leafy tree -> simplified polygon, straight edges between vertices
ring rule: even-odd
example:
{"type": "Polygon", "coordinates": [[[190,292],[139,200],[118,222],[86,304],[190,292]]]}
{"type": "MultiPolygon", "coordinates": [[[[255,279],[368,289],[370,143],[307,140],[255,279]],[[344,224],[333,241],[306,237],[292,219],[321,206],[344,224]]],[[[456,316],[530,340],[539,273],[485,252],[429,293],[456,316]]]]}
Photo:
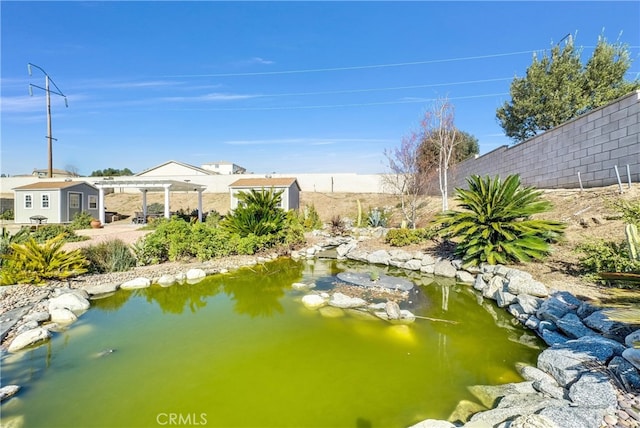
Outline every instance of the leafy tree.
{"type": "Polygon", "coordinates": [[[443,226],[439,234],[447,238],[457,238],[456,255],[461,257],[465,265],[476,265],[484,262],[491,264],[527,261],[544,257],[549,251],[549,243],[557,239],[564,230],[565,224],[556,221],[532,219],[531,215],[548,211],[551,207],[550,203],[540,198],[541,192],[531,187],[521,187],[519,175],[510,175],[502,182],[499,177],[492,178],[488,176],[483,178],[476,175],[467,178],[468,190],[457,188],[456,197],[464,211],[448,211],[439,215],[435,222],[443,226]]]}
{"type": "Polygon", "coordinates": [[[603,105],[640,87],[640,81],[626,82],[624,77],[631,64],[627,46],[620,43],[610,44],[601,36],[591,57],[584,67],[580,57],[581,52],[575,49],[573,40],[570,36],[564,46],[556,45],[540,59],[534,54],[532,64],[528,67],[525,77],[513,79],[510,90],[511,100],[497,110],[496,116],[506,135],[519,142],[534,136],[543,131],[548,130],[585,112],[603,105]]]}
{"type": "Polygon", "coordinates": [[[132,171],[128,168],[120,169],[111,168],[107,168],[103,170],[97,170],[93,171],[90,175],[91,177],[110,176],[129,176],[134,175],[132,171]]]}

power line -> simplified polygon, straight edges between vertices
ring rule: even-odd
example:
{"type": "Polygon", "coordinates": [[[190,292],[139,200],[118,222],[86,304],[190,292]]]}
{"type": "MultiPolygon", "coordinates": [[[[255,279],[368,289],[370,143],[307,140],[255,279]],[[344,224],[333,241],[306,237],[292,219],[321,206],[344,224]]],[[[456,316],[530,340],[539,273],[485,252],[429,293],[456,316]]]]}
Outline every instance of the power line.
{"type": "Polygon", "coordinates": [[[529,50],[513,52],[454,58],[430,60],[410,62],[355,66],[309,69],[293,70],[254,72],[232,73],[196,74],[166,75],[162,77],[174,77],[185,78],[190,77],[194,78],[201,77],[232,77],[249,76],[272,75],[292,74],[313,73],[340,71],[360,70],[365,69],[387,68],[428,64],[450,62],[474,60],[526,54],[531,54],[540,50],[529,50]]]}

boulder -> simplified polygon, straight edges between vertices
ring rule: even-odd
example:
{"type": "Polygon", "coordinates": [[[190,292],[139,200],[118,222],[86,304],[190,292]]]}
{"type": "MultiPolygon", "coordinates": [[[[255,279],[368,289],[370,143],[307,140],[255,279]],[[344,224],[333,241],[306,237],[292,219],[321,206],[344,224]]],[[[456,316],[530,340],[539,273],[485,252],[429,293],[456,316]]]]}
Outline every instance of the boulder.
{"type": "Polygon", "coordinates": [[[479,400],[481,404],[488,408],[493,407],[500,398],[510,395],[517,394],[535,394],[536,391],[533,389],[532,382],[528,381],[528,382],[511,383],[500,385],[477,385],[469,386],[468,390],[479,400]]]}
{"type": "Polygon", "coordinates": [[[392,260],[398,260],[396,261],[406,262],[412,259],[414,257],[409,252],[399,249],[395,249],[388,252],[392,260]]]}
{"type": "Polygon", "coordinates": [[[427,419],[409,427],[410,428],[456,428],[456,425],[450,422],[441,420],[431,419],[427,419]]]}
{"type": "Polygon", "coordinates": [[[595,409],[580,407],[556,406],[550,406],[541,410],[538,414],[547,418],[557,425],[558,427],[567,428],[601,428],[604,414],[605,413],[603,409],[595,409]]]}
{"type": "Polygon", "coordinates": [[[476,275],[473,285],[473,288],[478,291],[483,291],[487,286],[487,284],[483,278],[482,275],[476,275]]]}
{"type": "Polygon", "coordinates": [[[428,255],[424,255],[421,259],[421,262],[422,266],[434,266],[436,262],[436,260],[433,256],[426,254],[428,255]]]}
{"type": "Polygon", "coordinates": [[[516,300],[516,295],[513,294],[503,290],[499,290],[494,294],[496,301],[497,305],[502,308],[503,308],[509,305],[516,300]]]}
{"type": "Polygon", "coordinates": [[[504,289],[505,281],[504,277],[498,276],[493,276],[488,282],[486,287],[482,291],[483,297],[495,300],[497,292],[504,289]]]}
{"type": "Polygon", "coordinates": [[[575,405],[583,407],[598,408],[603,408],[609,413],[615,412],[617,405],[617,396],[616,391],[607,375],[601,372],[589,372],[584,374],[569,388],[569,397],[575,405]]]}
{"type": "Polygon", "coordinates": [[[369,253],[365,251],[356,249],[351,251],[347,254],[347,258],[349,259],[358,261],[363,262],[367,262],[368,260],[369,253]]]}
{"type": "Polygon", "coordinates": [[[564,302],[554,296],[553,296],[543,301],[540,306],[536,313],[537,317],[542,320],[547,320],[555,322],[560,319],[572,310],[572,306],[568,305],[564,302]]]}
{"type": "Polygon", "coordinates": [[[368,305],[366,301],[360,298],[347,296],[341,293],[334,293],[328,303],[332,306],[340,308],[354,308],[368,305]]]}
{"type": "Polygon", "coordinates": [[[592,329],[602,333],[603,334],[610,337],[619,337],[622,339],[633,332],[633,328],[627,324],[609,319],[604,311],[596,311],[583,320],[584,324],[592,329]]]}
{"type": "Polygon", "coordinates": [[[124,290],[129,290],[147,288],[151,285],[151,281],[147,278],[143,277],[139,277],[125,282],[120,285],[120,288],[124,290]]]}
{"type": "Polygon", "coordinates": [[[640,372],[628,361],[622,357],[616,356],[609,362],[608,368],[620,381],[628,390],[640,390],[640,372]]]}
{"type": "Polygon", "coordinates": [[[584,325],[579,317],[573,312],[569,312],[556,322],[556,325],[560,331],[569,337],[575,339],[579,338],[583,336],[594,336],[598,334],[584,325]]]}
{"type": "Polygon", "coordinates": [[[200,281],[206,277],[206,274],[203,269],[194,268],[190,269],[186,272],[186,278],[187,282],[191,283],[195,283],[200,281]]]}
{"type": "Polygon", "coordinates": [[[386,302],[385,307],[385,311],[387,315],[390,320],[395,320],[400,319],[401,315],[400,309],[398,304],[395,302],[390,300],[386,302]]]}
{"type": "Polygon", "coordinates": [[[357,243],[352,241],[347,243],[340,245],[336,248],[336,253],[338,257],[338,258],[342,258],[346,257],[348,253],[357,248],[357,243]]]}
{"type": "Polygon", "coordinates": [[[474,284],[475,280],[475,276],[470,273],[464,270],[458,270],[456,273],[456,278],[458,282],[460,282],[468,284],[474,284]]]}
{"type": "Polygon", "coordinates": [[[115,292],[118,288],[119,284],[116,282],[103,282],[105,283],[100,283],[88,285],[83,289],[91,296],[111,293],[115,292]]]}
{"type": "Polygon", "coordinates": [[[40,311],[38,312],[34,312],[27,315],[23,318],[23,321],[27,322],[34,321],[38,323],[46,321],[50,319],[50,315],[49,312],[45,311],[40,311]]]}
{"type": "Polygon", "coordinates": [[[640,348],[640,329],[631,333],[626,336],[624,342],[627,347],[632,348],[640,348]]]}
{"type": "Polygon", "coordinates": [[[425,265],[423,264],[420,269],[420,272],[426,274],[434,274],[435,268],[435,264],[427,265],[425,265]]]}
{"type": "Polygon", "coordinates": [[[389,265],[389,261],[391,260],[391,256],[389,254],[386,250],[378,250],[371,253],[369,254],[367,258],[368,263],[372,264],[376,264],[389,265]]]}
{"type": "Polygon", "coordinates": [[[16,352],[26,347],[46,340],[50,338],[51,334],[48,330],[41,327],[37,327],[20,334],[14,338],[9,346],[8,351],[11,352],[16,352]]]}
{"type": "Polygon", "coordinates": [[[455,278],[457,270],[450,261],[445,259],[441,259],[436,262],[434,268],[434,275],[439,276],[450,278],[455,278]]]}
{"type": "Polygon", "coordinates": [[[511,293],[516,295],[521,294],[526,294],[539,297],[545,297],[549,295],[548,291],[545,285],[542,283],[533,279],[530,275],[523,272],[518,273],[520,274],[510,274],[508,279],[507,290],[511,293]]]}
{"type": "Polygon", "coordinates": [[[309,309],[317,309],[321,307],[326,305],[327,303],[326,299],[321,296],[317,294],[311,294],[303,296],[302,301],[303,305],[309,309]]]}
{"type": "Polygon", "coordinates": [[[177,282],[175,276],[168,274],[164,274],[159,277],[156,281],[156,283],[162,287],[168,287],[173,285],[177,282]]]}
{"type": "Polygon", "coordinates": [[[630,363],[639,370],[640,370],[640,349],[634,348],[628,348],[622,352],[622,357],[630,363]]]}
{"type": "Polygon", "coordinates": [[[516,300],[522,307],[524,311],[528,314],[536,314],[537,310],[539,309],[543,299],[527,294],[518,294],[516,300]]]}
{"type": "Polygon", "coordinates": [[[513,420],[509,426],[509,428],[560,428],[555,423],[548,418],[544,416],[537,414],[531,414],[527,415],[522,415],[513,420]]]}
{"type": "Polygon", "coordinates": [[[77,316],[69,310],[64,308],[58,308],[50,311],[50,315],[51,321],[60,324],[69,324],[74,322],[77,320],[77,316]]]}
{"type": "Polygon", "coordinates": [[[407,261],[401,266],[405,269],[415,271],[419,271],[422,267],[421,261],[416,259],[412,259],[407,261]]]}
{"type": "Polygon", "coordinates": [[[315,284],[311,283],[303,283],[297,282],[292,284],[292,288],[295,290],[308,290],[315,287],[315,284]]]}
{"type": "Polygon", "coordinates": [[[83,313],[85,311],[90,308],[90,302],[84,298],[80,296],[75,293],[65,293],[53,298],[49,300],[48,307],[49,312],[50,312],[56,309],[67,309],[77,314],[83,313]]]}
{"type": "Polygon", "coordinates": [[[525,312],[519,303],[513,303],[508,306],[507,310],[513,317],[526,324],[526,320],[530,317],[525,312]]]}
{"type": "Polygon", "coordinates": [[[0,401],[3,401],[15,395],[20,390],[20,386],[18,385],[7,385],[0,388],[0,401]]]}

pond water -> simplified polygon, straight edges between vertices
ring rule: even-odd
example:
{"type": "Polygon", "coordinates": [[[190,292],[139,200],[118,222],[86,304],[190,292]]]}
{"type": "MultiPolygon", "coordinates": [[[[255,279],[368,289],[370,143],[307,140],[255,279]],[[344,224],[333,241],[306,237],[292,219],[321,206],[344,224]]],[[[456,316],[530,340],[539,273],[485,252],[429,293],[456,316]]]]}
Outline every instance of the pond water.
{"type": "MultiPolygon", "coordinates": [[[[291,288],[293,282],[316,282],[320,288],[330,287],[336,273],[345,270],[366,272],[369,266],[331,261],[310,262],[281,259],[270,263],[210,277],[197,284],[123,291],[92,303],[92,308],[63,333],[55,334],[49,343],[19,354],[4,356],[2,363],[3,384],[17,383],[25,386],[18,396],[2,405],[3,422],[21,419],[26,427],[138,427],[179,426],[237,427],[402,427],[427,418],[447,418],[461,399],[473,400],[466,387],[476,384],[497,384],[521,380],[515,369],[515,362],[534,364],[542,345],[534,335],[511,321],[511,317],[492,303],[480,301],[469,286],[421,278],[409,309],[421,316],[454,321],[458,324],[419,319],[409,326],[397,326],[381,320],[364,319],[346,311],[341,317],[326,317],[303,306],[300,300],[305,293],[291,288]],[[100,357],[100,350],[116,350],[100,357]]],[[[390,275],[402,275],[401,271],[390,271],[390,275]]]]}

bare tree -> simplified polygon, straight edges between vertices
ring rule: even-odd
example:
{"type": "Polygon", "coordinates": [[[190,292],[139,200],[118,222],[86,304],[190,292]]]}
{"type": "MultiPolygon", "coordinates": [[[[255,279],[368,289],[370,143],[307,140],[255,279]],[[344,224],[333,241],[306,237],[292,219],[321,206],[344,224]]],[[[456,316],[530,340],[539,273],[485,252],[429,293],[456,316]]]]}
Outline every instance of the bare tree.
{"type": "Polygon", "coordinates": [[[419,200],[419,196],[426,191],[428,171],[421,167],[419,156],[419,148],[421,143],[421,139],[419,133],[413,133],[408,136],[403,137],[399,146],[390,150],[385,149],[384,154],[387,159],[389,173],[383,176],[383,181],[386,187],[394,193],[399,195],[401,200],[401,210],[404,218],[410,227],[415,228],[417,221],[417,211],[419,200]]]}
{"type": "Polygon", "coordinates": [[[456,146],[460,141],[457,137],[458,131],[454,124],[454,106],[449,102],[447,98],[439,98],[434,103],[430,110],[427,111],[421,123],[423,143],[432,146],[429,151],[437,153],[437,165],[440,191],[442,196],[442,211],[448,210],[448,171],[451,164],[451,160],[456,146]]]}

